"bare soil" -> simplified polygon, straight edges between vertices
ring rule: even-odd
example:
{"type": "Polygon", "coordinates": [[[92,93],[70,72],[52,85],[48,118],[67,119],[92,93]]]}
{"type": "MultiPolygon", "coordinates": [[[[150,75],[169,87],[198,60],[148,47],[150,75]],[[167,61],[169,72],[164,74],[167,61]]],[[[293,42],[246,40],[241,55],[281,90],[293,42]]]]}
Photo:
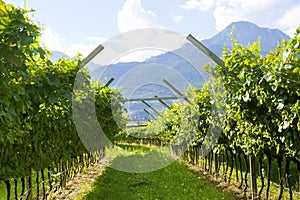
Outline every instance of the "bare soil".
{"type": "Polygon", "coordinates": [[[48,196],[48,200],[63,200],[61,199],[70,200],[81,199],[83,198],[82,194],[92,190],[92,186],[96,179],[96,178],[100,176],[105,168],[111,160],[112,159],[108,157],[104,157],[101,161],[95,163],[88,168],[82,173],[81,174],[77,174],[74,178],[69,180],[67,183],[66,187],[59,190],[54,193],[52,193],[48,196]]]}

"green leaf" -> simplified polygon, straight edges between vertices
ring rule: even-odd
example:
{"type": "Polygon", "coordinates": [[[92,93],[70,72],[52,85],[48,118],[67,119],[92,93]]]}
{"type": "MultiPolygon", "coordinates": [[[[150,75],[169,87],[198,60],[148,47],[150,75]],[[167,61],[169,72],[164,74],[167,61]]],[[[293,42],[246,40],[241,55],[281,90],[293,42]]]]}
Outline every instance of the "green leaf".
{"type": "Polygon", "coordinates": [[[33,43],[34,39],[33,36],[29,35],[28,35],[26,31],[21,31],[23,32],[19,33],[19,36],[21,40],[21,45],[28,45],[32,43],[33,43]]]}
{"type": "Polygon", "coordinates": [[[278,155],[280,151],[280,146],[281,145],[277,144],[276,149],[276,154],[278,155]]]}
{"type": "Polygon", "coordinates": [[[8,118],[10,121],[14,121],[17,116],[15,109],[12,105],[9,105],[8,109],[7,110],[7,114],[8,118]]]}

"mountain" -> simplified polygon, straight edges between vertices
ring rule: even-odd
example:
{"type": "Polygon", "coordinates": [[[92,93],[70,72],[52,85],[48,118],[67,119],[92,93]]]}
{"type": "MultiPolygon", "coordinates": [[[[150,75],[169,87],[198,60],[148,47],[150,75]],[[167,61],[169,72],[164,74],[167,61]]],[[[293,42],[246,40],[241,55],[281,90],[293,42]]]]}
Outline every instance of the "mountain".
{"type": "Polygon", "coordinates": [[[220,57],[225,43],[228,47],[232,47],[231,34],[232,30],[234,30],[235,39],[237,39],[240,45],[246,46],[250,43],[256,42],[259,38],[261,42],[261,55],[265,55],[272,50],[274,50],[278,43],[282,41],[283,39],[288,40],[289,36],[277,29],[262,28],[250,22],[242,21],[237,22],[233,22],[223,30],[211,38],[202,41],[202,43],[220,57]]]}
{"type": "Polygon", "coordinates": [[[67,55],[59,51],[52,51],[51,54],[52,52],[51,61],[56,62],[58,59],[63,58],[69,59],[72,58],[67,55]]]}
{"type": "MultiPolygon", "coordinates": [[[[161,97],[177,96],[179,95],[161,80],[165,79],[175,86],[181,93],[189,84],[201,88],[201,84],[205,82],[209,77],[207,73],[203,71],[203,66],[208,63],[214,63],[211,59],[189,42],[188,41],[180,48],[173,51],[169,51],[157,56],[151,57],[142,62],[136,62],[118,63],[103,67],[91,62],[88,65],[91,77],[95,80],[101,80],[113,78],[115,79],[109,87],[113,87],[122,88],[121,93],[127,98],[144,98],[157,96],[161,97]]],[[[230,36],[233,29],[235,30],[234,34],[240,45],[246,46],[250,43],[256,42],[259,38],[261,42],[261,54],[265,55],[272,50],[284,39],[288,40],[290,38],[285,34],[277,29],[262,28],[252,23],[243,21],[239,21],[231,24],[223,30],[211,38],[200,41],[213,52],[220,57],[225,44],[230,48],[232,47],[231,36],[230,36]]],[[[125,105],[129,115],[134,119],[145,120],[150,119],[144,110],[145,108],[154,115],[157,115],[141,102],[132,102],[125,105]]],[[[157,110],[161,110],[165,108],[163,105],[156,101],[148,102],[157,110]]],[[[53,60],[60,58],[65,54],[60,52],[53,52],[53,60]]],[[[164,101],[170,104],[172,101],[164,101]]]]}
{"type": "MultiPolygon", "coordinates": [[[[97,80],[110,79],[112,76],[115,80],[111,83],[110,87],[122,88],[121,91],[124,97],[129,99],[134,98],[147,98],[156,96],[161,97],[165,97],[180,96],[166,85],[162,80],[165,79],[173,85],[180,91],[182,92],[190,85],[194,85],[200,89],[202,84],[208,79],[209,75],[203,71],[203,65],[212,61],[200,51],[195,48],[192,44],[186,43],[181,48],[174,51],[170,51],[157,56],[151,57],[143,62],[132,62],[111,64],[105,68],[101,67],[97,67],[93,64],[89,65],[90,69],[94,69],[91,73],[92,79],[97,80]]],[[[149,117],[144,111],[145,108],[150,112],[152,110],[140,102],[133,102],[126,104],[129,115],[133,116],[140,119],[148,119],[149,117]]],[[[162,104],[156,101],[151,101],[150,104],[157,110],[161,110],[165,108],[162,104]]],[[[170,104],[171,100],[165,100],[166,103],[170,104]]],[[[153,112],[154,115],[157,115],[153,112]]]]}
{"type": "MultiPolygon", "coordinates": [[[[101,80],[107,78],[114,77],[115,79],[111,86],[115,86],[115,85],[119,79],[130,72],[131,76],[130,78],[136,81],[145,78],[146,74],[141,72],[141,66],[145,67],[151,65],[153,71],[159,70],[163,66],[168,70],[172,70],[181,75],[191,84],[198,87],[207,79],[209,75],[203,71],[203,65],[213,62],[203,53],[193,45],[191,43],[187,42],[180,48],[174,51],[170,51],[154,57],[149,58],[143,62],[133,62],[112,64],[104,69],[94,64],[90,64],[90,69],[92,77],[97,80],[101,80]],[[140,67],[139,71],[136,67],[140,67]],[[138,74],[134,72],[138,70],[138,74]]],[[[233,29],[235,30],[235,37],[239,42],[239,44],[246,46],[250,43],[257,41],[260,37],[261,43],[261,52],[263,56],[275,48],[279,42],[280,42],[284,39],[288,40],[290,38],[278,29],[263,28],[249,22],[242,21],[238,22],[235,22],[226,27],[225,29],[211,38],[202,41],[202,43],[220,57],[225,43],[228,47],[232,47],[231,36],[230,36],[233,29]]],[[[148,72],[147,77],[157,75],[157,73],[148,72]]],[[[161,80],[158,79],[153,82],[161,83],[161,80]]],[[[180,89],[184,89],[182,86],[180,89]]]]}
{"type": "MultiPolygon", "coordinates": [[[[98,66],[93,63],[89,64],[92,78],[98,80],[108,79],[112,77],[116,80],[109,86],[114,87],[122,88],[122,94],[127,98],[142,98],[158,96],[162,97],[178,95],[161,80],[166,79],[182,92],[190,84],[200,89],[202,84],[209,78],[209,75],[203,71],[203,66],[208,63],[213,63],[211,59],[189,42],[187,42],[180,48],[174,51],[166,52],[160,55],[149,58],[142,62],[133,62],[112,64],[104,68],[98,66]]],[[[234,34],[240,45],[246,46],[250,43],[261,40],[261,54],[265,55],[272,50],[284,39],[288,40],[290,38],[278,29],[263,28],[249,22],[241,21],[235,22],[226,27],[225,29],[209,39],[200,41],[217,55],[221,57],[222,51],[225,43],[230,48],[232,47],[231,36],[230,36],[233,29],[235,30],[234,34]]],[[[149,119],[149,117],[144,111],[145,108],[154,115],[157,115],[141,102],[132,102],[126,104],[126,108],[133,119],[149,119]]],[[[156,101],[151,101],[151,105],[157,110],[161,110],[165,108],[163,105],[156,101]]],[[[168,104],[172,101],[166,101],[168,104]]]]}

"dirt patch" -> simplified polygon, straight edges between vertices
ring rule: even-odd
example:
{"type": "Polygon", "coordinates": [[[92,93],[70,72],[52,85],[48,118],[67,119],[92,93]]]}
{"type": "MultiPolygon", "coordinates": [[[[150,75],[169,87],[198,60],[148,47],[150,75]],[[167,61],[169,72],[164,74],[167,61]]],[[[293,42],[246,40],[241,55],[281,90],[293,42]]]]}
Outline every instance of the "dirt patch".
{"type": "Polygon", "coordinates": [[[103,170],[108,164],[111,160],[112,159],[108,157],[104,157],[102,160],[92,165],[86,170],[81,174],[77,174],[74,178],[69,180],[67,183],[66,187],[59,190],[54,193],[52,193],[48,196],[48,200],[75,199],[82,199],[82,195],[87,192],[92,190],[92,186],[95,181],[97,177],[101,175],[103,170]]]}

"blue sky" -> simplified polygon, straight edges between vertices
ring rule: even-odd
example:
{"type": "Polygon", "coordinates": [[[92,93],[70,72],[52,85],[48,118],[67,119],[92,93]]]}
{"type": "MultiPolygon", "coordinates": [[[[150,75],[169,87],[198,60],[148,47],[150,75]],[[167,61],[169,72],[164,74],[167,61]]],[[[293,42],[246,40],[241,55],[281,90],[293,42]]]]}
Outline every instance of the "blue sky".
{"type": "Polygon", "coordinates": [[[243,0],[114,0],[110,1],[98,0],[88,0],[84,1],[74,0],[26,0],[3,0],[7,3],[12,3],[23,8],[25,1],[26,7],[33,8],[35,11],[32,17],[34,21],[40,23],[44,28],[42,42],[51,50],[56,50],[64,52],[69,55],[73,55],[80,51],[85,56],[100,43],[120,33],[138,28],[153,27],[157,27],[169,29],[183,34],[187,34],[191,33],[199,39],[210,38],[232,22],[241,20],[250,21],[264,27],[274,28],[278,28],[291,36],[295,30],[296,27],[300,25],[300,0],[253,0],[249,1],[243,0]]]}

